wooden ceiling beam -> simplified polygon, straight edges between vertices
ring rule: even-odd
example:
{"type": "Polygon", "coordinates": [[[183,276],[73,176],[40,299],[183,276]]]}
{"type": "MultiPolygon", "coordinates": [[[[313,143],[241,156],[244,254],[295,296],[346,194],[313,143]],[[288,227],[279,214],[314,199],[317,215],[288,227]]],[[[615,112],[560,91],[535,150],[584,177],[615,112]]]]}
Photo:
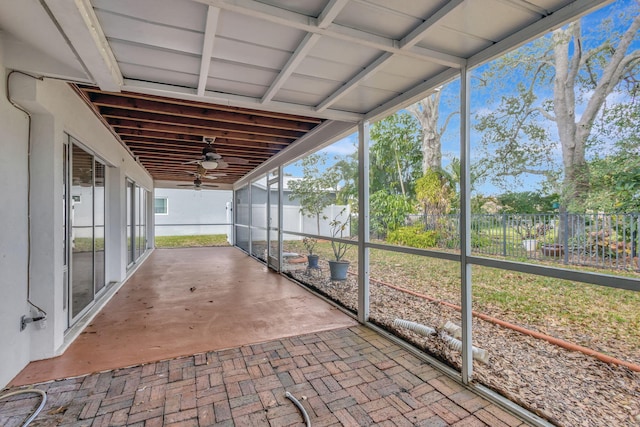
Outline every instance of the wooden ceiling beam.
{"type": "MultiPolygon", "coordinates": [[[[134,92],[121,92],[119,93],[109,93],[110,95],[128,98],[151,100],[170,104],[200,107],[214,109],[218,111],[225,111],[236,112],[258,116],[267,117],[278,118],[318,124],[322,123],[323,119],[312,117],[290,114],[251,109],[226,105],[184,100],[176,98],[166,98],[155,95],[145,94],[134,92]]],[[[95,94],[102,94],[106,93],[97,88],[85,86],[80,86],[79,89],[86,93],[90,99],[95,94]]]]}
{"type": "Polygon", "coordinates": [[[215,120],[221,122],[247,125],[291,131],[307,132],[315,127],[316,123],[301,122],[296,120],[288,120],[279,118],[267,117],[237,112],[222,111],[214,108],[207,108],[200,106],[191,106],[171,104],[148,100],[118,97],[106,94],[96,94],[91,96],[92,103],[102,108],[115,108],[125,110],[130,110],[158,114],[197,119],[215,120]]]}
{"type": "MultiPolygon", "coordinates": [[[[195,145],[191,143],[186,143],[178,141],[174,142],[166,140],[157,140],[141,137],[123,135],[122,139],[128,146],[132,146],[136,145],[140,146],[161,147],[183,150],[194,150],[202,153],[203,144],[195,145]]],[[[220,153],[237,153],[254,154],[259,153],[269,155],[277,154],[280,150],[276,148],[269,147],[265,144],[248,142],[243,144],[224,144],[222,145],[214,144],[216,151],[220,153]]]]}
{"type": "MultiPolygon", "coordinates": [[[[151,166],[165,167],[178,170],[193,171],[197,170],[197,164],[185,164],[190,160],[169,162],[161,159],[159,160],[150,156],[145,157],[141,156],[140,161],[146,166],[153,167],[151,166]]],[[[257,166],[255,165],[249,165],[229,164],[227,168],[214,169],[210,171],[218,171],[222,172],[231,171],[238,171],[251,170],[257,166]]]]}
{"type": "Polygon", "coordinates": [[[271,128],[232,123],[221,122],[211,118],[203,119],[169,115],[165,114],[119,109],[107,107],[100,108],[101,115],[107,119],[111,118],[133,120],[152,123],[164,123],[181,125],[201,129],[202,136],[210,136],[207,132],[210,130],[218,131],[222,130],[248,134],[265,135],[263,136],[286,138],[292,140],[296,140],[306,133],[298,131],[279,130],[271,128]]]}
{"type": "MultiPolygon", "coordinates": [[[[179,134],[154,131],[136,130],[124,128],[121,128],[118,133],[119,137],[142,137],[150,139],[180,142],[194,144],[204,144],[201,137],[194,135],[179,134]]],[[[219,137],[215,140],[218,141],[219,137]]]]}
{"type": "Polygon", "coordinates": [[[269,137],[262,135],[249,134],[220,130],[207,130],[207,132],[203,132],[203,129],[189,126],[184,126],[161,123],[153,123],[136,120],[119,119],[113,118],[108,118],[108,123],[119,133],[118,129],[124,128],[136,130],[153,131],[182,134],[195,135],[201,137],[205,134],[210,136],[236,140],[245,140],[263,142],[269,144],[277,145],[285,147],[292,143],[290,139],[274,137],[269,137]]]}
{"type": "MultiPolygon", "coordinates": [[[[153,153],[165,156],[166,155],[182,154],[183,155],[188,154],[193,160],[201,158],[201,153],[187,153],[178,151],[174,148],[165,147],[149,146],[130,144],[129,146],[135,154],[146,153],[153,153]]],[[[225,153],[217,152],[223,157],[240,157],[246,159],[251,162],[256,162],[254,161],[262,162],[266,160],[271,156],[265,153],[249,153],[245,152],[225,153]]]]}

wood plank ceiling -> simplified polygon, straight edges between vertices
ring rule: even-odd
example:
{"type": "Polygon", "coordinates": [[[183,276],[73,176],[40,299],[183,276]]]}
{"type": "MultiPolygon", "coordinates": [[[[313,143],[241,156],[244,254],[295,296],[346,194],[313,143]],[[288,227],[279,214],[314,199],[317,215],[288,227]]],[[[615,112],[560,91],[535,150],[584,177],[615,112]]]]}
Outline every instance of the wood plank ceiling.
{"type": "Polygon", "coordinates": [[[196,178],[213,185],[233,183],[322,123],[322,119],[228,106],[195,102],[129,92],[106,92],[90,86],[73,86],[85,101],[148,171],[156,181],[177,181],[192,184],[196,178]],[[215,138],[212,146],[228,165],[205,172],[196,161],[202,160],[205,137],[215,138]],[[214,179],[215,183],[208,181],[214,179]]]}

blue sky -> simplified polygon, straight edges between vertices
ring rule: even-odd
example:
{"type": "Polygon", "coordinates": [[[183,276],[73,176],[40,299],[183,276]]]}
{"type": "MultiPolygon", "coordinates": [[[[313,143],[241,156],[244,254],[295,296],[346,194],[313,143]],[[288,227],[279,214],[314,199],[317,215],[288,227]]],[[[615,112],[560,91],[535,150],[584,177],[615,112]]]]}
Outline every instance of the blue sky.
{"type": "MultiPolygon", "coordinates": [[[[591,30],[597,28],[604,18],[612,19],[614,23],[614,28],[626,28],[621,26],[619,12],[634,3],[634,0],[620,0],[583,18],[583,29],[591,30]]],[[[460,158],[459,141],[459,115],[455,115],[449,123],[447,129],[442,138],[443,166],[447,166],[452,157],[460,158]]],[[[459,81],[454,81],[443,88],[440,111],[440,126],[451,112],[457,109],[459,81]]],[[[357,134],[353,134],[320,151],[327,153],[330,159],[336,156],[342,156],[355,152],[357,144],[357,134]]],[[[536,190],[540,188],[541,177],[531,175],[522,177],[521,183],[510,182],[509,191],[521,191],[536,190]]],[[[472,114],[483,109],[492,108],[491,102],[499,102],[499,96],[494,96],[494,100],[490,101],[487,96],[472,90],[471,108],[472,114]]],[[[485,195],[493,195],[502,193],[506,191],[489,183],[485,183],[477,188],[477,193],[485,195]]],[[[472,132],[472,161],[477,160],[478,150],[476,149],[480,136],[477,132],[472,132]]],[[[552,138],[558,138],[554,123],[548,121],[543,124],[549,131],[552,138]]],[[[284,171],[298,176],[302,170],[297,167],[290,166],[284,171]]],[[[550,90],[545,93],[541,91],[537,92],[539,98],[545,98],[552,94],[550,90]]],[[[481,73],[488,65],[472,70],[472,75],[481,73]]],[[[561,151],[559,146],[556,153],[558,165],[561,165],[561,151]]],[[[635,47],[636,49],[640,43],[640,38],[636,38],[635,47]]],[[[493,86],[491,90],[496,90],[493,86]]],[[[513,85],[513,81],[509,84],[513,85]]]]}

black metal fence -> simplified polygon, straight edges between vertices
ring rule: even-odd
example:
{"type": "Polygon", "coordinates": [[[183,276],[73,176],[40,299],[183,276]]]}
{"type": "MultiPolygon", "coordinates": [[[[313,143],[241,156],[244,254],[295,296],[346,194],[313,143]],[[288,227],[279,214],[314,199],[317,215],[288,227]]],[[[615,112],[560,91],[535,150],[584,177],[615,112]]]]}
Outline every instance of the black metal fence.
{"type": "MultiPolygon", "coordinates": [[[[471,220],[472,253],[480,255],[497,256],[508,258],[551,261],[568,265],[578,265],[604,268],[640,271],[639,257],[640,253],[640,213],[620,214],[590,213],[546,213],[544,214],[473,214],[471,220]]],[[[459,218],[456,214],[444,216],[412,216],[410,223],[423,222],[426,230],[434,230],[438,236],[438,246],[444,248],[459,249],[459,218]]]]}

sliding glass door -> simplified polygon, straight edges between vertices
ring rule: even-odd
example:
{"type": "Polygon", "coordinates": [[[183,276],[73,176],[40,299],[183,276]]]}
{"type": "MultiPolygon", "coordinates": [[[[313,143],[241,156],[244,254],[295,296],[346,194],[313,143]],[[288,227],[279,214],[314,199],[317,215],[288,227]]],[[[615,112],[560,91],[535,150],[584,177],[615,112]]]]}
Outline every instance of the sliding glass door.
{"type": "Polygon", "coordinates": [[[149,198],[149,191],[138,185],[133,181],[127,180],[126,194],[127,214],[127,252],[128,266],[131,267],[145,252],[147,248],[147,209],[146,205],[149,198]]]}
{"type": "Polygon", "coordinates": [[[70,236],[66,239],[70,241],[70,274],[69,287],[70,325],[91,305],[97,295],[105,286],[105,165],[96,159],[94,155],[83,149],[75,139],[69,137],[70,145],[70,190],[66,195],[66,203],[70,208],[69,220],[70,224],[70,236]]]}

